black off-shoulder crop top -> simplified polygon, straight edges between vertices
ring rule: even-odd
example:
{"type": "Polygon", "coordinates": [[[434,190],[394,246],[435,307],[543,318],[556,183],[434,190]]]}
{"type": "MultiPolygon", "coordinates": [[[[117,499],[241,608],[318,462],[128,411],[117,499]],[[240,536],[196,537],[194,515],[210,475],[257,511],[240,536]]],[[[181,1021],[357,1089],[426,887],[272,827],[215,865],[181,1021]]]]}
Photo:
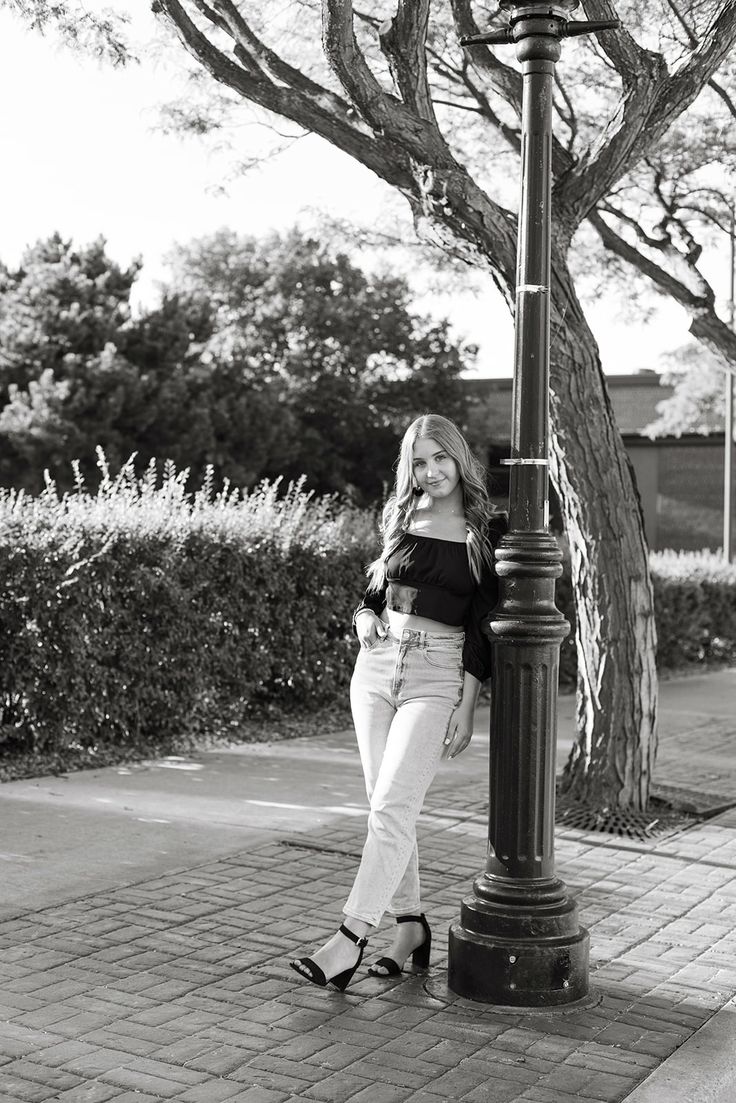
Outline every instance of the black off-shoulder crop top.
{"type": "MultiPolygon", "coordinates": [[[[466,544],[407,532],[387,562],[387,580],[380,590],[367,589],[363,600],[356,610],[356,614],[367,607],[379,616],[384,608],[433,620],[452,626],[463,626],[465,630],[463,661],[465,670],[484,682],[491,674],[490,644],[481,627],[483,621],[498,602],[498,581],[493,568],[484,567],[480,583],[476,583],[470,571],[466,544]]],[[[494,548],[507,526],[505,514],[497,514],[489,521],[488,532],[490,543],[494,548]]]]}
{"type": "Polygon", "coordinates": [[[397,549],[387,560],[385,602],[386,608],[400,613],[411,614],[454,626],[461,626],[465,624],[475,587],[469,564],[466,544],[412,533],[405,533],[397,549]]]}

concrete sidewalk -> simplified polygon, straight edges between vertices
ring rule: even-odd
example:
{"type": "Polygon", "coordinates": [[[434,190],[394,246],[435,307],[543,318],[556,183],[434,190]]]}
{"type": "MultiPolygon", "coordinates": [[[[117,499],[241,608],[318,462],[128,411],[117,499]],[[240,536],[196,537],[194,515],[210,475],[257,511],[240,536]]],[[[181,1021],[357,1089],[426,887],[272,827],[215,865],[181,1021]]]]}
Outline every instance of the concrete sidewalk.
{"type": "MultiPolygon", "coordinates": [[[[348,734],[255,747],[6,785],[1,788],[3,882],[0,930],[0,1102],[126,1103],[313,1100],[366,1103],[466,1101],[704,1103],[736,1098],[736,1012],[736,810],[661,840],[642,842],[567,829],[557,832],[558,872],[578,898],[582,921],[591,933],[591,995],[583,1006],[544,1013],[497,1010],[456,998],[445,985],[447,929],[485,860],[487,713],[468,752],[439,772],[420,823],[424,896],[434,935],[432,972],[387,983],[363,975],[343,996],[300,983],[286,964],[289,956],[319,943],[333,929],[363,842],[365,805],[356,754],[348,734]]],[[[662,683],[658,783],[711,794],[715,803],[736,803],[736,670],[662,683]]],[[[560,699],[560,760],[572,736],[572,698],[560,699]]],[[[385,928],[372,939],[371,952],[380,954],[389,936],[385,928]]]]}

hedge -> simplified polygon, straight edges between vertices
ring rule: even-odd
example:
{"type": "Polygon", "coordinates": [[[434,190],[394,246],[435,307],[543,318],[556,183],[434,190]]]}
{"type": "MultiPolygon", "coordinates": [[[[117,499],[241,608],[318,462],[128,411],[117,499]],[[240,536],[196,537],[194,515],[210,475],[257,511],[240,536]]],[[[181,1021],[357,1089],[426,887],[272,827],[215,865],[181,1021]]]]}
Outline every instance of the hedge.
{"type": "Polygon", "coordinates": [[[154,471],[139,482],[128,468],[114,481],[107,478],[94,498],[82,491],[59,498],[52,483],[37,500],[7,490],[0,495],[0,746],[37,752],[55,748],[161,744],[183,734],[232,732],[247,716],[326,704],[346,694],[354,648],[349,629],[351,613],[374,538],[375,519],[326,499],[315,501],[296,484],[283,493],[278,483],[264,484],[248,495],[226,490],[215,496],[207,485],[193,497],[184,492],[186,474],[169,469],[158,487],[154,471]]]}
{"type": "MultiPolygon", "coordinates": [[[[695,552],[662,551],[650,553],[650,568],[653,582],[657,636],[657,665],[661,672],[714,661],[736,662],[736,564],[728,564],[718,555],[709,551],[695,552]]],[[[562,686],[573,687],[576,680],[576,648],[574,640],[575,617],[569,560],[565,557],[562,577],[558,581],[556,596],[558,605],[571,624],[572,632],[561,648],[560,679],[562,686]]]]}
{"type": "MultiPolygon", "coordinates": [[[[375,517],[327,499],[315,500],[300,487],[265,483],[249,494],[227,489],[215,495],[208,482],[193,496],[185,491],[186,475],[168,466],[160,480],[154,467],[139,481],[128,466],[113,481],[107,472],[94,497],[82,488],[61,498],[51,482],[40,498],[0,491],[0,750],[41,752],[66,748],[144,747],[198,734],[234,734],[247,717],[286,714],[345,701],[355,650],[349,617],[364,584],[363,566],[375,553],[375,517]]],[[[736,655],[736,570],[711,555],[661,553],[652,556],[661,667],[679,666],[721,655],[736,655]]],[[[574,683],[575,649],[571,638],[562,646],[561,681],[574,683]]],[[[558,604],[573,619],[568,571],[558,584],[558,604]]]]}
{"type": "Polygon", "coordinates": [[[736,564],[729,564],[712,552],[670,552],[653,553],[651,560],[658,634],[658,664],[665,668],[723,658],[736,661],[736,564]]]}

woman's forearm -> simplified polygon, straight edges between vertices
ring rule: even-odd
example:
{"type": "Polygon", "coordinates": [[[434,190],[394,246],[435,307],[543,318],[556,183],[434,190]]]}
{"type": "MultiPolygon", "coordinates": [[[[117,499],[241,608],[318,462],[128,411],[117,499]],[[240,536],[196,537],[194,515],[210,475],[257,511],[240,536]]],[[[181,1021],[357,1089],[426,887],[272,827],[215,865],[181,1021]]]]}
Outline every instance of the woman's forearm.
{"type": "Polygon", "coordinates": [[[464,678],[461,702],[461,707],[472,717],[475,709],[482,684],[480,680],[466,670],[464,673],[464,678]]]}

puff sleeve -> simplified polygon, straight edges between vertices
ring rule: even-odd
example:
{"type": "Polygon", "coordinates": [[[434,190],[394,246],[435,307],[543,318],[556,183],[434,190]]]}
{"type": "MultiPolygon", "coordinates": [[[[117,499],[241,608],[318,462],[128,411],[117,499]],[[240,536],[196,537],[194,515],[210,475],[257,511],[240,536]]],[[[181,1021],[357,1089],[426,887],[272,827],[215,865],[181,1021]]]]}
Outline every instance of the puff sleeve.
{"type": "Polygon", "coordinates": [[[368,587],[362,600],[353,613],[352,623],[354,634],[356,631],[356,617],[363,609],[368,609],[372,611],[379,617],[386,603],[387,584],[385,582],[379,591],[368,587]]]}
{"type": "MultiPolygon", "coordinates": [[[[490,641],[482,629],[483,622],[498,603],[499,597],[498,579],[494,567],[484,567],[481,579],[474,593],[465,627],[465,638],[463,652],[463,665],[465,670],[483,683],[491,676],[492,654],[490,641]]],[[[508,524],[507,515],[499,513],[489,520],[488,538],[494,550],[503,533],[507,532],[508,524]]]]}

